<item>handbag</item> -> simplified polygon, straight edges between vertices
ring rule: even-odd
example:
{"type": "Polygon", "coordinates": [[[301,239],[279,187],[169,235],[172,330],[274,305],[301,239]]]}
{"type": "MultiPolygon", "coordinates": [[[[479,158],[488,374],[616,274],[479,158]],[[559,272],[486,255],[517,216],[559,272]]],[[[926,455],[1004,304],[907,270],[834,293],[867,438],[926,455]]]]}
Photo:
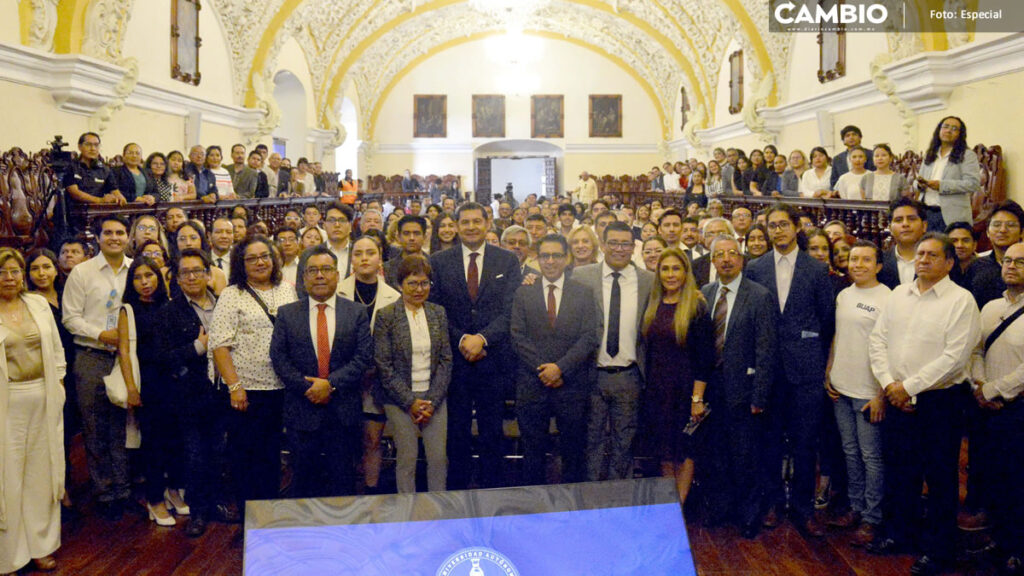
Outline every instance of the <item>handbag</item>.
{"type": "Polygon", "coordinates": [[[255,300],[266,315],[272,325],[276,325],[276,316],[271,313],[267,305],[253,289],[246,283],[243,285],[243,289],[255,300]]]}
{"type": "MultiPolygon", "coordinates": [[[[122,372],[119,358],[109,375],[103,377],[106,393],[109,401],[120,408],[127,409],[127,385],[122,372]]],[[[137,338],[134,314],[131,305],[125,303],[122,308],[126,313],[128,322],[129,344],[129,355],[132,365],[132,373],[137,388],[141,389],[141,383],[140,372],[136,349],[137,345],[137,338]]]]}

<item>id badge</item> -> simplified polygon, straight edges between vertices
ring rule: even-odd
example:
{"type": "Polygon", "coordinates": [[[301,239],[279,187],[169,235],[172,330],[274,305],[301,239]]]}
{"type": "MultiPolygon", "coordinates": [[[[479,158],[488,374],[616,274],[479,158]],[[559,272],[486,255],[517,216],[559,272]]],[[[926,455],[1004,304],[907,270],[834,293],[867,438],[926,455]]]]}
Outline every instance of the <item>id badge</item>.
{"type": "Polygon", "coordinates": [[[106,319],[106,330],[114,330],[117,328],[118,318],[118,313],[108,313],[106,319]]]}

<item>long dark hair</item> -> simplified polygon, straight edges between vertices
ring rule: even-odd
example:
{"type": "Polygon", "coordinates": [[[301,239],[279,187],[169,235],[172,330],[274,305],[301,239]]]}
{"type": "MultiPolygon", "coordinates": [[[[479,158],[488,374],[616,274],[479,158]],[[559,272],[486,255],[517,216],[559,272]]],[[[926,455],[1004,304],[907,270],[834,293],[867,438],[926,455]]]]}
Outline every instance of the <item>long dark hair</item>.
{"type": "Polygon", "coordinates": [[[247,248],[251,245],[258,242],[264,244],[270,253],[272,262],[271,283],[275,286],[279,285],[282,280],[281,262],[271,241],[266,236],[258,235],[248,235],[231,250],[229,285],[242,287],[248,281],[244,259],[247,248]]]}
{"type": "Polygon", "coordinates": [[[46,248],[37,248],[28,252],[25,259],[25,277],[29,291],[37,291],[38,287],[34,283],[29,272],[34,261],[42,257],[48,258],[53,265],[57,273],[54,283],[54,288],[59,295],[62,293],[64,280],[63,274],[61,273],[57,256],[50,250],[46,248]]]}
{"type": "Polygon", "coordinates": [[[967,130],[966,125],[961,118],[954,116],[947,116],[939,121],[933,132],[932,138],[925,156],[924,164],[933,164],[937,158],[941,144],[940,137],[941,126],[948,120],[953,119],[958,121],[961,126],[957,139],[954,143],[950,156],[949,161],[954,164],[958,164],[962,162],[967,146],[967,130]]]}
{"type": "MultiPolygon", "coordinates": [[[[201,223],[194,219],[190,219],[181,225],[175,235],[175,241],[170,245],[171,259],[175,266],[180,256],[180,251],[177,245],[177,236],[183,228],[187,227],[193,230],[199,235],[201,243],[201,250],[209,255],[211,248],[206,233],[201,223]]],[[[172,264],[170,261],[168,265],[172,264]]]]}
{"type": "Polygon", "coordinates": [[[155,261],[148,257],[142,256],[134,258],[128,270],[125,292],[121,302],[130,304],[134,307],[138,306],[142,301],[140,295],[134,286],[134,279],[137,269],[143,266],[149,267],[157,277],[159,285],[153,296],[153,303],[159,305],[168,301],[168,291],[163,274],[155,261]]]}
{"type": "MultiPolygon", "coordinates": [[[[433,254],[442,250],[441,241],[439,235],[439,227],[442,221],[446,219],[450,220],[454,223],[457,222],[454,217],[442,212],[443,213],[432,221],[432,231],[431,238],[430,253],[433,254]]],[[[452,240],[452,246],[457,245],[460,241],[457,229],[456,233],[452,240]]]]}

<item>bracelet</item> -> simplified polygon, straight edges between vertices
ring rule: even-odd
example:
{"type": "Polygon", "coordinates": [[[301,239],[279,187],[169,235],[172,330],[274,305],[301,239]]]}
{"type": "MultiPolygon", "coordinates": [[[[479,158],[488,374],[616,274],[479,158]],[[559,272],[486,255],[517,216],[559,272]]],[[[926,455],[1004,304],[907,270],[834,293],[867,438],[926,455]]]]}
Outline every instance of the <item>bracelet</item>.
{"type": "Polygon", "coordinates": [[[698,396],[692,396],[691,399],[693,403],[703,403],[703,398],[698,396]]]}
{"type": "Polygon", "coordinates": [[[234,393],[242,389],[242,385],[240,381],[233,384],[231,384],[227,386],[229,391],[229,393],[234,393]]]}

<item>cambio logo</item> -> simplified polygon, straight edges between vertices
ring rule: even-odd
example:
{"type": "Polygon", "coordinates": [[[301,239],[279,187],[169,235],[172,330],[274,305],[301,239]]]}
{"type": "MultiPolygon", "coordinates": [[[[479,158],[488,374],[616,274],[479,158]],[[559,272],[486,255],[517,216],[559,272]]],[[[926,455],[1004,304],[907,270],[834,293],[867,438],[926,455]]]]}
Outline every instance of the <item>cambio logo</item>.
{"type": "Polygon", "coordinates": [[[775,20],[782,24],[863,24],[869,23],[882,24],[888,17],[888,9],[883,5],[879,4],[863,5],[836,5],[826,8],[816,4],[813,10],[805,3],[798,8],[792,1],[777,5],[774,12],[775,20]]]}

